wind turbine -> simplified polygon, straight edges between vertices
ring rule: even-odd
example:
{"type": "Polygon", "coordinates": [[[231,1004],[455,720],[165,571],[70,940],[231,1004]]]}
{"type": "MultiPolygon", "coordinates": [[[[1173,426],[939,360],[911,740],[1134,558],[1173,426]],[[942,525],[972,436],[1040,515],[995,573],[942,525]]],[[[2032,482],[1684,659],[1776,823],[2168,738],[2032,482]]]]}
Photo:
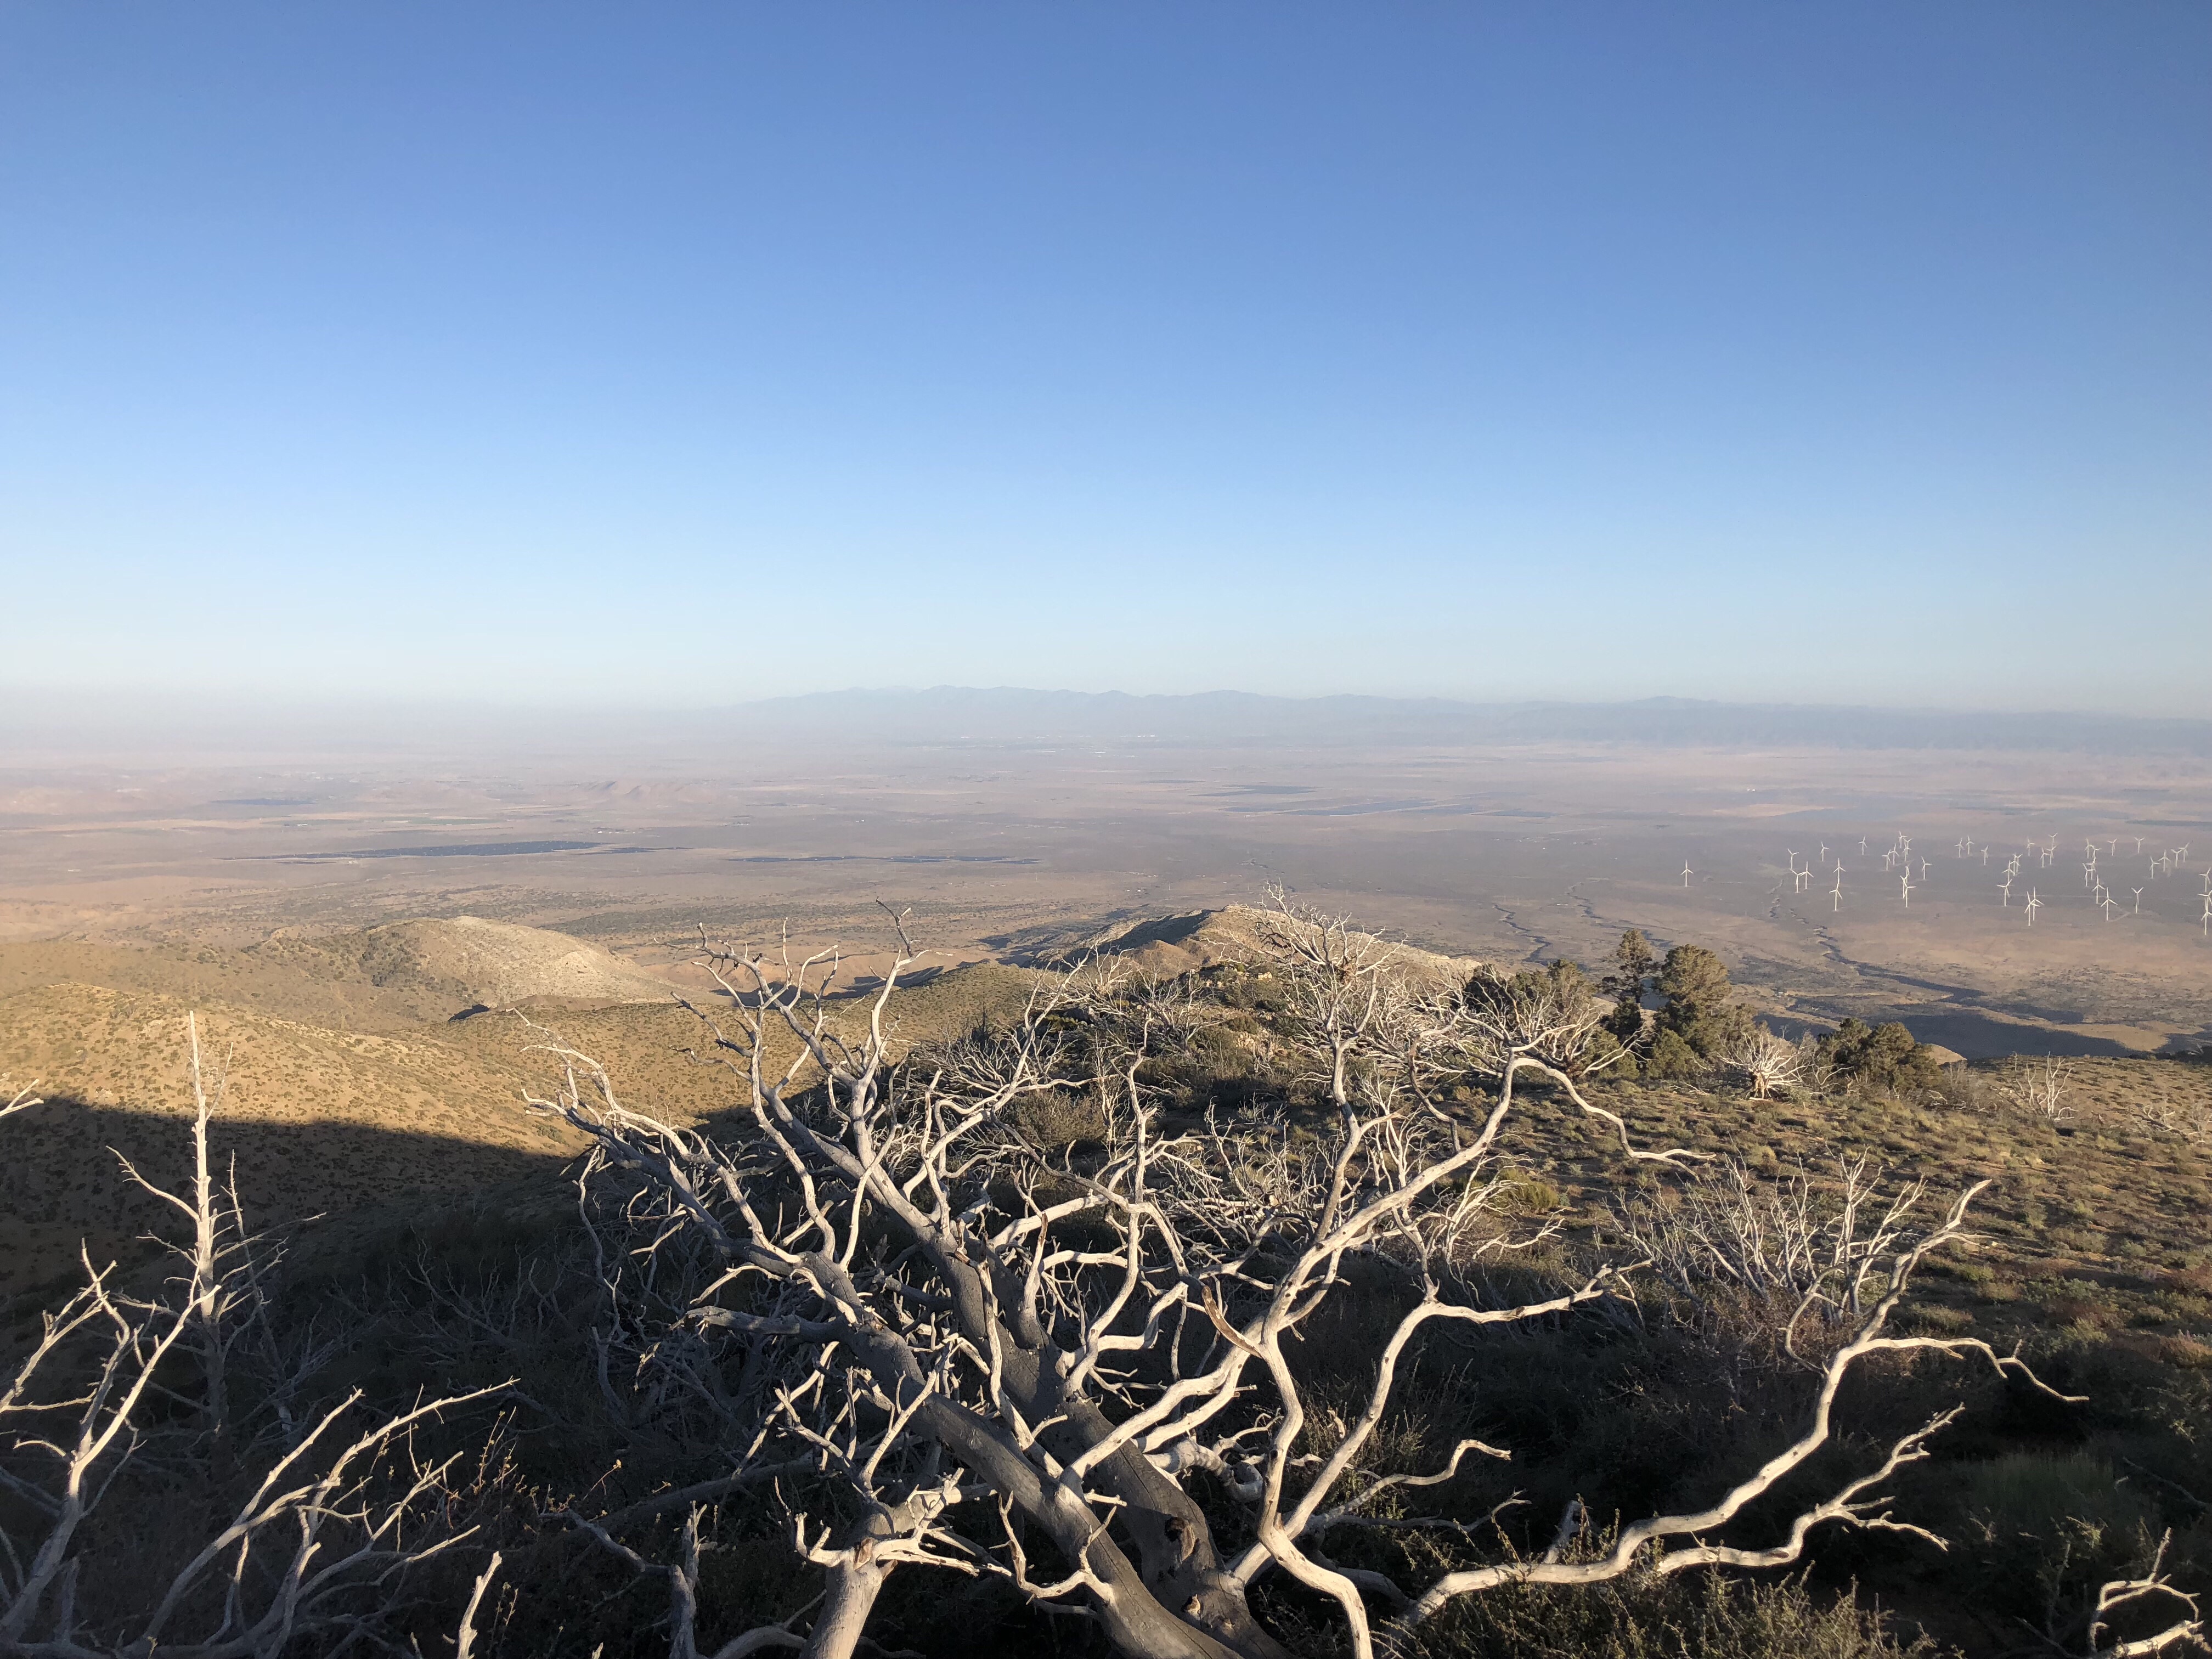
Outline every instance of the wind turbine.
{"type": "Polygon", "coordinates": [[[2140,888],[2131,890],[2134,896],[2134,905],[2131,914],[2140,915],[2140,900],[2144,890],[2140,888]]]}
{"type": "Polygon", "coordinates": [[[1826,866],[1828,854],[1830,850],[1826,846],[1824,841],[1819,843],[1819,854],[1823,868],[1826,866]]]}
{"type": "Polygon", "coordinates": [[[1843,868],[1839,860],[1835,868],[1835,884],[1832,891],[1833,902],[1831,912],[1839,912],[1840,907],[1841,881],[1843,868]]]}
{"type": "Polygon", "coordinates": [[[2032,929],[2033,916],[2037,909],[2042,908],[2042,903],[2035,890],[2032,889],[2025,907],[2027,924],[2032,929]]]}
{"type": "Polygon", "coordinates": [[[2203,930],[2206,934],[2212,935],[2212,892],[2208,892],[2204,896],[2203,930]]]}
{"type": "Polygon", "coordinates": [[[2009,890],[2012,884],[2012,877],[2008,872],[2006,878],[2000,884],[2001,899],[2002,908],[2008,908],[2009,890]]]}
{"type": "Polygon", "coordinates": [[[2106,917],[2108,922],[2112,919],[2112,908],[2117,903],[2117,900],[2108,895],[2100,902],[2106,913],[2106,917]]]}
{"type": "Polygon", "coordinates": [[[1689,861],[1686,858],[1686,862],[1682,872],[1683,882],[1686,890],[1690,884],[1692,872],[1689,861]]]}
{"type": "Polygon", "coordinates": [[[1911,887],[1909,872],[1900,877],[1901,889],[1901,895],[1905,908],[1909,908],[1909,896],[1911,887]]]}

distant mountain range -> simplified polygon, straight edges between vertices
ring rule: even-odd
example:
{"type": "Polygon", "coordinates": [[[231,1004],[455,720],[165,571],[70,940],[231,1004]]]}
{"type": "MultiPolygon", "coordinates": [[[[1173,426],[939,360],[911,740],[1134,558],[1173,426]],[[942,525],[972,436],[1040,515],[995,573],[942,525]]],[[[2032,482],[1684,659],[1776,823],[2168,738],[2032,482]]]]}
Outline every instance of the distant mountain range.
{"type": "Polygon", "coordinates": [[[579,755],[639,751],[695,753],[789,741],[808,743],[981,744],[1130,743],[1198,746],[1249,745],[1631,744],[1663,747],[1791,747],[2071,752],[2212,757],[2212,720],[2049,711],[2010,713],[1730,702],[1662,697],[1618,702],[1495,702],[1352,696],[1295,697],[1227,691],[1162,696],[940,686],[839,690],[704,708],[540,708],[202,699],[178,696],[0,692],[0,758],[157,750],[165,757],[273,746],[295,752],[579,755]]]}
{"type": "Polygon", "coordinates": [[[2212,757],[2212,720],[2156,719],[2061,712],[1999,713],[1783,704],[1743,704],[1665,697],[1618,702],[1535,702],[1502,703],[1349,696],[1299,698],[1223,691],[1176,696],[939,686],[924,690],[858,690],[771,700],[729,712],[768,726],[874,734],[899,741],[1128,740],[1314,744],[1426,742],[1463,744],[1627,743],[1663,746],[1809,746],[1828,748],[2088,751],[2106,754],[2172,754],[2212,757]]]}

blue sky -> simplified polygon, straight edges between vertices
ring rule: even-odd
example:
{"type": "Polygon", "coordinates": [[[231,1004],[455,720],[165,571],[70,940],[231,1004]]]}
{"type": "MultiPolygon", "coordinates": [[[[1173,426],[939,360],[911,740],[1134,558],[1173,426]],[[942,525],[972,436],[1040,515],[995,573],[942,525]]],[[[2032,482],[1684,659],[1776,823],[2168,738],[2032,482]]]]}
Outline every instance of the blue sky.
{"type": "Polygon", "coordinates": [[[1603,697],[1649,694],[2212,714],[2212,8],[2004,4],[1744,5],[9,5],[0,20],[0,684],[543,702],[695,703],[862,684],[1603,697]]]}

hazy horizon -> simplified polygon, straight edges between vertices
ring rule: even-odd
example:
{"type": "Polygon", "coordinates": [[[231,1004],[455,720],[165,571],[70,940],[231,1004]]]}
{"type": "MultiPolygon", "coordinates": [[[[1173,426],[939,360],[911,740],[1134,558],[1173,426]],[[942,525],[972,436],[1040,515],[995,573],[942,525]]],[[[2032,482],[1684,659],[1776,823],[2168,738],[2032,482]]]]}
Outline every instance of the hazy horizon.
{"type": "Polygon", "coordinates": [[[873,744],[1011,743],[1065,738],[1114,742],[1239,744],[1257,748],[1336,744],[1599,744],[1655,747],[1913,749],[2212,757],[2212,719],[2069,711],[1723,701],[1656,696],[1632,700],[1404,698],[1343,693],[1299,697],[1227,690],[1198,693],[1141,693],[947,685],[913,688],[866,687],[693,705],[538,704],[438,700],[293,698],[283,702],[52,690],[0,696],[0,765],[27,766],[161,751],[179,757],[281,749],[295,761],[368,750],[489,758],[504,749],[547,758],[618,751],[652,755],[659,765],[712,765],[730,749],[794,743],[860,753],[873,744]]]}

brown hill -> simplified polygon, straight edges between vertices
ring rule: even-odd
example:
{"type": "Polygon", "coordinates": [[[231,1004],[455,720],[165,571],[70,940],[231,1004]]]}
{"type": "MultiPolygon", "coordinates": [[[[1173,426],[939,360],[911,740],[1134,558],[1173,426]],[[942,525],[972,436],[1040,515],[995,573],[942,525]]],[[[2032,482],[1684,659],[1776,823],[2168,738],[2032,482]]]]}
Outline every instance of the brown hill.
{"type": "MultiPolygon", "coordinates": [[[[1269,942],[1286,928],[1312,931],[1313,925],[1255,907],[1232,905],[1218,910],[1197,912],[1117,926],[1047,954],[1048,959],[1067,961],[1089,953],[1126,958],[1150,975],[1165,977],[1228,963],[1264,963],[1270,957],[1269,942]]],[[[1480,963],[1479,959],[1446,956],[1394,942],[1392,960],[1410,975],[1439,981],[1463,981],[1480,963]]],[[[1373,936],[1356,934],[1355,938],[1365,941],[1373,936]]]]}
{"type": "Polygon", "coordinates": [[[321,977],[362,982],[386,989],[416,991],[444,1000],[447,1014],[471,1006],[505,1006],[539,1002],[574,1006],[664,1000],[672,994],[670,985],[600,947],[553,931],[470,916],[408,921],[313,939],[276,939],[253,949],[258,957],[288,962],[321,977]]]}
{"type": "Polygon", "coordinates": [[[70,983],[174,996],[192,1006],[218,1003],[336,1030],[361,1030],[395,1034],[453,1012],[451,988],[436,993],[400,985],[378,986],[364,977],[334,971],[331,959],[319,952],[270,951],[265,945],[240,949],[210,943],[167,941],[140,945],[106,945],[72,939],[0,942],[0,998],[41,986],[70,983]]]}
{"type": "MultiPolygon", "coordinates": [[[[742,1098],[741,1086],[715,1062],[712,1035],[696,1015],[671,1002],[567,1012],[532,1010],[527,1017],[568,1046],[599,1061],[615,1082],[625,1104],[666,1121],[690,1124],[732,1107],[742,1098]]],[[[980,963],[928,975],[896,990],[884,1026],[895,1056],[908,1046],[970,1030],[988,1017],[1012,1015],[1046,975],[997,963],[980,963]]],[[[438,1035],[440,1042],[483,1057],[488,1066],[513,1067],[541,1092],[556,1087],[559,1077],[550,1059],[532,1050],[546,1041],[514,1016],[488,1012],[450,1026],[438,1035]]],[[[865,1030],[872,998],[865,992],[831,1001],[828,1024],[843,1036],[856,1036],[865,1030]]],[[[779,1067],[796,1051],[796,1041],[771,1033],[770,1054],[779,1067]]],[[[716,1018],[714,1000],[699,999],[702,1012],[716,1018]]]]}
{"type": "MultiPolygon", "coordinates": [[[[257,1225],[323,1213],[325,1236],[344,1234],[337,1218],[460,1200],[550,1176],[584,1146],[581,1136],[524,1109],[525,1092],[549,1094],[559,1083],[544,1031],[508,1013],[417,1026],[398,1036],[340,1031],[237,1007],[200,1006],[202,1047],[212,1070],[228,1062],[228,1086],[212,1133],[222,1157],[236,1156],[240,1190],[257,1225]]],[[[111,1146],[164,1184],[180,1178],[188,1154],[187,1000],[157,993],[66,982],[39,984],[0,999],[0,1079],[37,1080],[46,1103],[0,1124],[0,1300],[70,1272],[82,1237],[101,1260],[134,1257],[138,1236],[171,1218],[121,1173],[111,1146]]],[[[737,1103],[736,1081],[709,1062],[711,1041],[695,1015],[665,1001],[532,1012],[532,1018],[607,1067],[627,1104],[674,1121],[695,1123],[737,1103]]],[[[965,1030],[991,1012],[1018,1009],[1037,976],[1023,970],[987,964],[934,975],[896,994],[888,1024],[896,1045],[965,1030]]],[[[856,1033],[867,1018],[865,998],[832,1004],[832,1026],[856,1033]]]]}
{"type": "MultiPolygon", "coordinates": [[[[523,1111],[519,1057],[458,1048],[427,1035],[402,1039],[326,1030],[216,1006],[199,1011],[204,1054],[229,1073],[214,1139],[226,1158],[236,1153],[239,1182],[251,1218],[260,1223],[354,1209],[410,1195],[461,1195],[565,1161],[581,1144],[572,1132],[523,1111]]],[[[105,1255],[130,1255],[133,1237],[166,1217],[120,1174],[108,1146],[128,1155],[156,1181],[175,1181],[186,1166],[190,1113],[184,1001],[156,994],[69,984],[39,987],[0,1000],[0,1073],[23,1083],[36,1078],[46,1103],[0,1126],[0,1295],[65,1271],[81,1236],[105,1255]]]]}

